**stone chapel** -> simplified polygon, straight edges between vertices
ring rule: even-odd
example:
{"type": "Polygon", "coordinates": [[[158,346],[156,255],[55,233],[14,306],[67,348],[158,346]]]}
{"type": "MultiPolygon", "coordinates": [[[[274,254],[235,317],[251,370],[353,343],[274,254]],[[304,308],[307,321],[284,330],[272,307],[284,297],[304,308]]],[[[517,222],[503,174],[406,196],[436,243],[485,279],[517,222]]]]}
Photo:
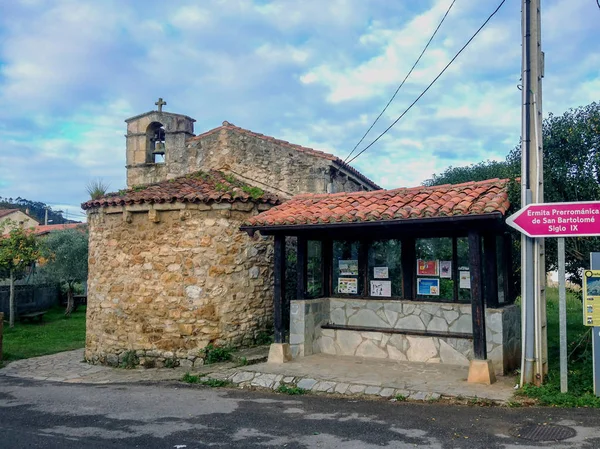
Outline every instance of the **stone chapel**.
{"type": "Polygon", "coordinates": [[[189,367],[203,363],[203,349],[209,344],[234,347],[252,344],[273,322],[273,238],[240,231],[240,226],[250,218],[301,193],[333,193],[377,190],[379,186],[336,156],[243,129],[225,121],[219,127],[194,136],[194,119],[187,116],[163,111],[164,101],[159,99],[156,110],[127,119],[126,150],[127,189],[85,202],[81,207],[87,211],[89,227],[89,262],[87,328],[85,357],[89,362],[115,365],[134,352],[140,364],[148,366],[175,364],[189,367]]]}

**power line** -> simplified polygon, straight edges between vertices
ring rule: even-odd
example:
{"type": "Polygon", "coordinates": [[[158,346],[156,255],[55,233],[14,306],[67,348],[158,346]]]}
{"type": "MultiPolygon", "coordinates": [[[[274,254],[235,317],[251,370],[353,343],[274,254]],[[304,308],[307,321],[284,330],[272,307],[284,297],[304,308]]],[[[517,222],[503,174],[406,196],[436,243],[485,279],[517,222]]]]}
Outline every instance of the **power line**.
{"type": "Polygon", "coordinates": [[[507,0],[503,0],[473,35],[463,46],[443,69],[426,88],[403,112],[400,116],[373,141],[346,163],[351,163],[373,145],[394,126],[401,120],[435,83],[473,40],[492,18],[500,9],[507,0]]]}
{"type": "Polygon", "coordinates": [[[356,150],[378,121],[385,112],[409,77],[421,59],[443,23],[448,15],[456,0],[453,0],[430,38],[417,59],[398,87],[389,101],[355,146],[345,159],[344,161],[345,163],[356,150]]]}

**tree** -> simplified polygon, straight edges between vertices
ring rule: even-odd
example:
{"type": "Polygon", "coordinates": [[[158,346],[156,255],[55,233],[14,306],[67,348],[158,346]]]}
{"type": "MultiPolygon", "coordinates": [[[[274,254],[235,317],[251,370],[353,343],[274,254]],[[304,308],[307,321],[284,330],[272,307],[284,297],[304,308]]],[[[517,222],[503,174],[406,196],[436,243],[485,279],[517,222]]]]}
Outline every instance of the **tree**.
{"type": "MultiPolygon", "coordinates": [[[[550,115],[544,122],[543,130],[544,156],[544,202],[596,201],[600,199],[600,103],[591,103],[590,105],[569,110],[560,116],[550,115]]],[[[600,250],[600,239],[587,237],[565,239],[566,267],[570,280],[581,285],[581,271],[589,266],[589,252],[600,250]]],[[[545,239],[546,265],[547,270],[555,270],[557,266],[557,240],[553,238],[545,239]]],[[[521,155],[520,148],[515,148],[508,156],[507,161],[520,161],[521,155]]]]}
{"type": "MultiPolygon", "coordinates": [[[[600,197],[600,103],[592,103],[589,105],[572,109],[559,116],[551,114],[543,121],[542,131],[544,151],[544,202],[597,201],[600,197]]],[[[450,183],[459,183],[494,178],[515,178],[521,175],[521,150],[518,145],[510,152],[505,161],[488,161],[466,167],[450,167],[444,172],[425,181],[425,185],[436,185],[450,183]]],[[[571,281],[581,284],[581,270],[588,266],[589,251],[600,250],[600,238],[566,238],[566,266],[571,281]]],[[[557,240],[550,238],[546,240],[546,267],[548,271],[556,269],[557,261],[557,240]]],[[[520,207],[520,191],[512,185],[508,195],[511,202],[511,213],[520,207]]]]}
{"type": "Polygon", "coordinates": [[[38,244],[34,234],[20,227],[15,227],[7,234],[3,234],[3,225],[0,229],[0,276],[9,279],[10,290],[9,297],[9,327],[14,327],[15,313],[15,295],[14,282],[18,279],[25,273],[26,269],[32,267],[40,255],[38,244]]]}
{"type": "Polygon", "coordinates": [[[43,253],[47,261],[43,268],[44,275],[66,286],[67,292],[67,307],[65,311],[66,316],[70,315],[74,307],[74,299],[73,299],[75,284],[85,282],[88,274],[88,233],[78,229],[70,229],[50,233],[44,243],[44,249],[43,253]]]}
{"type": "Polygon", "coordinates": [[[509,178],[514,178],[520,176],[520,160],[516,161],[487,161],[463,167],[450,167],[440,174],[434,174],[431,179],[426,180],[423,184],[429,186],[448,184],[458,184],[471,181],[479,181],[496,178],[504,179],[509,178]]]}

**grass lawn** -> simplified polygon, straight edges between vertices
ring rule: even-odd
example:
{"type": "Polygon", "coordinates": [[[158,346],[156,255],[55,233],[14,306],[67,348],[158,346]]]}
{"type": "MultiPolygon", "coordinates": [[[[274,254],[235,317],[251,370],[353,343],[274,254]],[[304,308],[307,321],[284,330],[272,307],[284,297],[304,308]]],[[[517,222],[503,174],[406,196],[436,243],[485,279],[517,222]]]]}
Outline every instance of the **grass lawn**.
{"type": "Polygon", "coordinates": [[[558,288],[547,288],[548,351],[549,367],[549,373],[545,384],[541,387],[525,386],[523,393],[527,396],[538,399],[541,405],[552,405],[570,407],[600,407],[600,398],[596,398],[593,393],[592,353],[591,328],[583,325],[582,308],[580,293],[567,291],[567,319],[568,393],[560,393],[559,317],[558,294],[558,288]]]}
{"type": "Polygon", "coordinates": [[[80,307],[68,318],[64,318],[64,308],[56,307],[48,311],[43,318],[43,323],[22,323],[17,321],[14,328],[10,329],[6,320],[4,324],[3,351],[3,360],[8,361],[28,358],[81,348],[85,346],[85,307],[80,307]]]}

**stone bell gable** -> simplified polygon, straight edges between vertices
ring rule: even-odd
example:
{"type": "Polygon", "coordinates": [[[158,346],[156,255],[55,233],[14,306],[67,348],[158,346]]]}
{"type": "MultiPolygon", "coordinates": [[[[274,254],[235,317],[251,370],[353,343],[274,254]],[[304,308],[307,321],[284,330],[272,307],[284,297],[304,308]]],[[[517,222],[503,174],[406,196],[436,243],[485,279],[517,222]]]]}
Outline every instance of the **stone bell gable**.
{"type": "Polygon", "coordinates": [[[279,203],[278,197],[217,171],[198,172],[144,187],[138,187],[86,202],[81,206],[88,212],[89,234],[89,263],[86,347],[86,359],[93,363],[119,364],[127,354],[136,353],[141,365],[160,366],[167,362],[188,367],[203,363],[203,349],[209,344],[221,346],[242,346],[252,344],[268,327],[272,320],[272,262],[273,250],[272,241],[258,235],[251,237],[239,231],[240,225],[251,217],[279,203]]]}
{"type": "Polygon", "coordinates": [[[159,98],[157,111],[152,111],[127,119],[127,154],[126,163],[128,188],[145,185],[179,177],[200,170],[219,170],[233,175],[249,184],[276,193],[283,198],[289,198],[300,193],[323,193],[348,192],[380,189],[378,185],[336,156],[310,148],[301,146],[238,127],[226,121],[220,126],[194,137],[194,119],[187,116],[163,111],[162,106],[166,104],[159,98]]]}
{"type": "Polygon", "coordinates": [[[146,185],[188,173],[186,166],[187,160],[185,152],[186,140],[194,136],[194,119],[184,115],[165,112],[160,107],[161,111],[152,111],[127,119],[126,152],[127,184],[129,189],[137,185],[146,185]]]}

